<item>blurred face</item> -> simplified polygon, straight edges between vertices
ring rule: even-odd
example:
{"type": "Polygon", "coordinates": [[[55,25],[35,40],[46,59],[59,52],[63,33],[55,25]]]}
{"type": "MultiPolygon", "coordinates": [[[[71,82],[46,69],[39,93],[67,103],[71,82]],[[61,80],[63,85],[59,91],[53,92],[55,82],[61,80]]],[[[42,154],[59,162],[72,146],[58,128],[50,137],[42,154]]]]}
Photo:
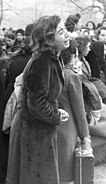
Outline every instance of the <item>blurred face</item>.
{"type": "Polygon", "coordinates": [[[85,46],[84,50],[82,54],[83,56],[87,56],[90,50],[90,42],[85,46]]]}
{"type": "Polygon", "coordinates": [[[102,42],[106,43],[106,30],[102,29],[104,30],[100,30],[99,39],[99,41],[104,41],[102,42]]]}
{"type": "Polygon", "coordinates": [[[106,22],[105,20],[102,24],[103,27],[106,27],[106,22]]]}
{"type": "Polygon", "coordinates": [[[63,22],[61,20],[56,29],[55,36],[54,46],[56,47],[58,52],[60,52],[68,47],[69,47],[69,35],[65,27],[63,22]]]}
{"type": "Polygon", "coordinates": [[[7,37],[6,42],[8,46],[13,46],[14,42],[15,41],[9,38],[8,39],[7,37]]]}
{"type": "Polygon", "coordinates": [[[16,38],[18,41],[22,41],[24,37],[21,33],[17,33],[16,38]]]}
{"type": "Polygon", "coordinates": [[[93,25],[90,21],[87,26],[91,31],[93,29],[93,25]]]}
{"type": "Polygon", "coordinates": [[[80,32],[80,36],[89,36],[90,35],[88,30],[84,29],[81,29],[80,32]]]}
{"type": "Polygon", "coordinates": [[[0,40],[3,40],[4,38],[3,30],[2,32],[0,29],[0,40]]]}

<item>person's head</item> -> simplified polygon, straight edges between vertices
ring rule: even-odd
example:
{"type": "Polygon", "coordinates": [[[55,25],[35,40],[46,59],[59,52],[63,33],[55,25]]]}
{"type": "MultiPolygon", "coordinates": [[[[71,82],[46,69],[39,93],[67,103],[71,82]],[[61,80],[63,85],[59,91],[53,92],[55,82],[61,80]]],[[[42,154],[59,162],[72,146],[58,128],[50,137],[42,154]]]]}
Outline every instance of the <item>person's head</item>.
{"type": "Polygon", "coordinates": [[[95,30],[96,28],[96,26],[94,22],[93,21],[89,21],[86,23],[86,27],[90,28],[88,29],[91,30],[95,30]]]}
{"type": "Polygon", "coordinates": [[[16,30],[16,39],[19,41],[23,41],[24,37],[24,30],[23,29],[20,29],[16,30]]]}
{"type": "Polygon", "coordinates": [[[30,43],[31,41],[31,36],[27,36],[27,38],[26,36],[23,42],[22,47],[21,49],[23,53],[30,55],[32,54],[32,51],[30,43]]]}
{"type": "Polygon", "coordinates": [[[76,39],[78,51],[80,57],[83,56],[87,56],[90,50],[91,41],[89,37],[85,36],[83,37],[77,37],[76,39]]]}
{"type": "Polygon", "coordinates": [[[35,23],[30,23],[32,24],[28,24],[25,29],[25,36],[28,37],[26,36],[31,36],[32,31],[34,24],[35,23]]]}
{"type": "Polygon", "coordinates": [[[106,18],[104,18],[102,22],[102,27],[106,27],[106,18]]]}
{"type": "Polygon", "coordinates": [[[67,29],[69,32],[73,32],[75,28],[76,24],[76,22],[73,17],[72,15],[69,15],[66,20],[65,23],[65,25],[67,29]]]}
{"type": "Polygon", "coordinates": [[[6,36],[6,42],[7,46],[12,47],[14,44],[15,38],[15,34],[11,33],[8,33],[6,36]]]}
{"type": "Polygon", "coordinates": [[[78,23],[80,18],[81,18],[81,15],[77,13],[78,14],[72,15],[69,16],[72,21],[73,19],[73,21],[76,25],[78,23]]]}
{"type": "Polygon", "coordinates": [[[81,27],[79,34],[79,36],[90,36],[89,29],[88,27],[81,27]]]}
{"type": "Polygon", "coordinates": [[[67,48],[63,51],[62,51],[61,55],[63,59],[64,64],[66,65],[70,63],[70,64],[74,64],[72,63],[76,62],[77,58],[78,60],[77,49],[77,44],[75,40],[73,39],[69,41],[71,42],[70,43],[68,48],[67,48]]]}
{"type": "Polygon", "coordinates": [[[69,15],[66,19],[65,23],[66,27],[69,32],[73,32],[77,27],[79,20],[81,17],[82,16],[78,13],[74,15],[69,15]]]}
{"type": "Polygon", "coordinates": [[[97,30],[96,35],[97,40],[101,41],[105,43],[106,43],[106,27],[101,27],[97,30]]]}
{"type": "Polygon", "coordinates": [[[69,46],[69,36],[67,31],[65,27],[63,22],[62,22],[60,17],[56,15],[52,15],[54,16],[45,16],[40,18],[34,26],[33,28],[31,37],[32,41],[32,49],[36,51],[44,51],[49,49],[54,50],[55,50],[59,53],[60,52],[69,46]]]}

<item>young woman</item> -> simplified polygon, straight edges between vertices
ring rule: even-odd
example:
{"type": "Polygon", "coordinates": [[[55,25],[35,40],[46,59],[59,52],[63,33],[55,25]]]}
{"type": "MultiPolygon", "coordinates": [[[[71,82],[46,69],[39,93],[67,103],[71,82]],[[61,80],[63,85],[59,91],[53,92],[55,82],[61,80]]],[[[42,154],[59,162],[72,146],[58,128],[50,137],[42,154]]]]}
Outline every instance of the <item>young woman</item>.
{"type": "Polygon", "coordinates": [[[88,21],[85,26],[89,28],[89,32],[91,37],[94,37],[95,35],[96,26],[94,22],[92,21],[88,21]]]}
{"type": "MultiPolygon", "coordinates": [[[[106,104],[106,88],[104,84],[100,79],[92,77],[90,68],[89,64],[85,58],[89,52],[90,50],[90,41],[88,37],[80,37],[76,38],[78,50],[79,52],[79,58],[81,62],[82,60],[82,80],[87,82],[92,85],[89,86],[93,87],[92,83],[98,92],[102,99],[102,100],[99,104],[99,100],[97,100],[97,98],[95,98],[95,102],[93,99],[92,109],[93,108],[91,114],[93,111],[93,116],[98,119],[93,125],[92,122],[89,126],[91,135],[103,137],[106,137],[106,104]],[[101,106],[100,104],[101,102],[101,106]],[[102,110],[101,108],[102,106],[102,110]]],[[[92,94],[96,95],[95,97],[98,97],[97,96],[97,93],[94,88],[91,88],[93,92],[92,94]]],[[[91,95],[90,95],[91,97],[93,96],[91,95]]]]}
{"type": "Polygon", "coordinates": [[[88,122],[87,122],[85,110],[84,105],[83,95],[82,86],[82,79],[79,74],[81,71],[81,62],[78,63],[78,53],[76,45],[74,41],[70,41],[70,46],[66,50],[62,52],[62,55],[65,66],[64,70],[65,78],[65,84],[61,94],[59,98],[59,103],[69,114],[69,118],[66,124],[61,124],[58,128],[58,148],[59,158],[58,156],[59,162],[60,176],[62,183],[69,182],[73,180],[74,180],[74,175],[73,171],[74,165],[74,154],[78,135],[79,136],[81,140],[82,146],[82,150],[83,156],[91,155],[92,153],[91,142],[89,134],[88,122]]]}
{"type": "Polygon", "coordinates": [[[32,184],[34,183],[39,184],[58,184],[60,183],[58,167],[57,140],[57,126],[63,122],[67,121],[69,116],[67,112],[61,109],[58,109],[58,104],[57,100],[60,93],[62,89],[64,83],[63,70],[63,65],[61,59],[58,58],[62,50],[66,49],[69,45],[69,38],[68,34],[60,17],[55,15],[53,16],[45,16],[39,19],[37,23],[34,26],[32,33],[32,46],[34,54],[32,58],[29,62],[23,74],[23,79],[22,90],[21,88],[18,104],[16,113],[12,123],[10,138],[10,142],[9,157],[8,166],[7,177],[6,184],[32,184]]]}

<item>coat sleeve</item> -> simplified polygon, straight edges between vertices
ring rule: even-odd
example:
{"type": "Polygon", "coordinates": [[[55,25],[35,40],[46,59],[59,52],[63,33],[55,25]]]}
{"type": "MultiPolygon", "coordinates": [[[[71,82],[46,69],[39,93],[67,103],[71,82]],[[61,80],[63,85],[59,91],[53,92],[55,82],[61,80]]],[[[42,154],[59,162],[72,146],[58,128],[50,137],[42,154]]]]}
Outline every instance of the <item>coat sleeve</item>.
{"type": "Polygon", "coordinates": [[[84,103],[82,89],[82,81],[80,77],[76,75],[74,75],[72,74],[70,78],[69,84],[68,89],[69,87],[69,98],[73,114],[75,119],[76,125],[78,129],[79,135],[80,136],[82,137],[87,135],[89,133],[87,119],[86,120],[86,115],[84,105],[84,103]]]}
{"type": "Polygon", "coordinates": [[[50,100],[48,100],[48,96],[50,91],[50,82],[52,73],[51,72],[51,64],[49,60],[47,60],[43,61],[45,60],[41,58],[37,60],[39,61],[34,61],[34,65],[33,63],[29,70],[29,74],[27,76],[27,87],[28,91],[27,96],[27,103],[28,109],[31,115],[35,118],[47,123],[49,123],[53,125],[58,125],[60,122],[60,118],[58,110],[56,106],[56,100],[55,98],[53,103],[50,103],[50,100]]]}

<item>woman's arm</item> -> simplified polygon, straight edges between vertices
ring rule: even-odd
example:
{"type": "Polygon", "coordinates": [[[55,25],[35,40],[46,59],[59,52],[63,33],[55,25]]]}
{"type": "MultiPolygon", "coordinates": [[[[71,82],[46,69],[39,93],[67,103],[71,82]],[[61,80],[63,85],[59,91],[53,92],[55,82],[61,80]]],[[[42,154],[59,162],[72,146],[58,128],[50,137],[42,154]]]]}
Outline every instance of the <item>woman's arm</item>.
{"type": "Polygon", "coordinates": [[[48,93],[50,92],[51,78],[52,73],[51,70],[51,63],[50,61],[43,58],[41,58],[36,61],[35,60],[29,70],[29,74],[27,76],[27,86],[28,90],[27,97],[27,101],[28,109],[31,115],[36,118],[41,120],[42,121],[47,122],[54,125],[58,125],[60,122],[60,118],[58,110],[56,106],[56,100],[55,98],[53,103],[50,103],[48,100],[48,95],[53,95],[48,93]]]}
{"type": "Polygon", "coordinates": [[[75,74],[71,75],[70,74],[69,90],[69,95],[70,103],[72,110],[75,120],[78,130],[80,138],[81,137],[87,136],[89,133],[88,123],[86,117],[86,115],[84,105],[83,95],[82,88],[82,81],[79,75],[73,75],[75,74]]]}

